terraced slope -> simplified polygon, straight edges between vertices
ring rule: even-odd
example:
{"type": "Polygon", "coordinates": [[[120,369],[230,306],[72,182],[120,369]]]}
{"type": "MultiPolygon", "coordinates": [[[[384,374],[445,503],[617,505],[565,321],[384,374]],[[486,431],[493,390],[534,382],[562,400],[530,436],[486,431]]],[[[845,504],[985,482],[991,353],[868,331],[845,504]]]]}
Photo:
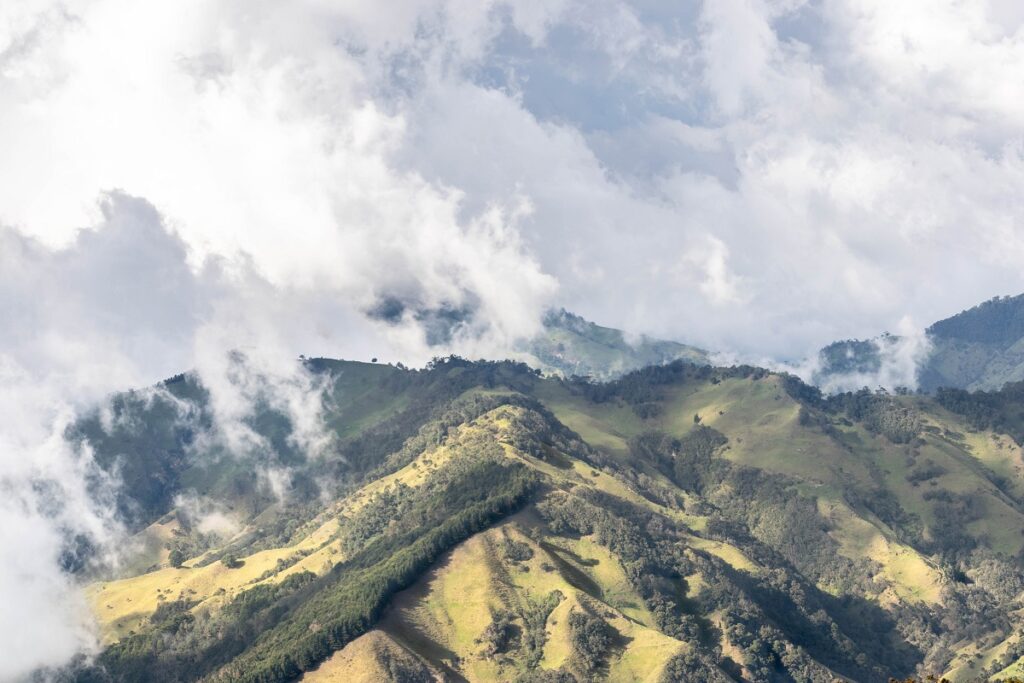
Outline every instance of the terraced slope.
{"type": "MultiPolygon", "coordinates": [[[[123,399],[121,420],[81,425],[109,462],[122,462],[138,450],[173,461],[153,470],[166,490],[146,481],[139,499],[125,493],[124,507],[138,519],[140,559],[115,576],[98,577],[87,590],[107,647],[95,663],[66,672],[77,680],[331,681],[335,680],[576,681],[885,681],[890,676],[936,673],[961,681],[1014,673],[1021,655],[1024,527],[1024,455],[1014,438],[997,430],[1021,408],[1016,393],[992,395],[985,405],[1003,417],[984,428],[965,403],[863,392],[827,398],[793,378],[747,367],[713,369],[680,363],[638,371],[610,384],[544,379],[523,365],[446,359],[420,371],[320,360],[306,364],[329,387],[332,448],[315,456],[287,449],[262,455],[287,475],[288,492],[278,500],[226,454],[188,447],[205,418],[202,389],[181,378],[146,400],[123,399]],[[194,402],[172,429],[163,423],[172,400],[194,402]],[[212,530],[210,512],[232,521],[212,530]]],[[[281,415],[254,419],[269,439],[282,433],[281,415]]]]}

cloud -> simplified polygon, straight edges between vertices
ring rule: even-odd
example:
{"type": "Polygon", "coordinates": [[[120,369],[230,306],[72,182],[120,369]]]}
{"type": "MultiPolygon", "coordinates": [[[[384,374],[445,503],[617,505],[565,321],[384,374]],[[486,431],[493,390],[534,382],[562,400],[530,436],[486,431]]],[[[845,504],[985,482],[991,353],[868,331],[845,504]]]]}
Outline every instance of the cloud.
{"type": "MultiPolygon", "coordinates": [[[[1011,74],[1024,49],[1018,16],[1000,2],[941,2],[931,10],[856,0],[689,2],[670,9],[622,2],[490,3],[403,2],[385,9],[358,2],[335,8],[309,2],[244,10],[234,2],[195,2],[150,13],[118,0],[19,12],[8,24],[1,128],[9,132],[0,217],[51,245],[66,243],[73,227],[93,223],[95,193],[115,187],[151,202],[188,246],[192,267],[213,256],[235,261],[242,252],[270,285],[332,291],[366,312],[397,300],[413,321],[436,321],[454,311],[473,313],[461,339],[430,323],[431,341],[498,355],[511,337],[530,334],[546,305],[564,305],[605,323],[749,354],[802,355],[837,337],[868,336],[907,316],[929,321],[1024,283],[1015,267],[1024,246],[1018,227],[1022,120],[1011,74]],[[741,315],[721,315],[722,288],[710,287],[688,255],[708,244],[722,244],[734,282],[746,283],[741,315]],[[938,280],[960,282],[951,293],[938,280]]],[[[392,335],[413,342],[418,333],[407,326],[392,335]]]]}
{"type": "Polygon", "coordinates": [[[827,393],[854,391],[866,387],[872,390],[879,388],[893,389],[900,388],[917,389],[920,370],[932,350],[932,343],[925,332],[905,318],[898,328],[898,335],[887,334],[862,342],[851,342],[855,346],[870,347],[871,351],[865,355],[865,360],[858,360],[854,347],[846,346],[844,355],[851,367],[844,369],[828,363],[819,355],[790,370],[804,379],[819,386],[827,393]]]}
{"type": "Polygon", "coordinates": [[[63,569],[78,562],[77,542],[89,542],[104,552],[107,542],[121,531],[112,513],[111,482],[93,465],[89,449],[76,449],[65,442],[62,432],[74,415],[73,386],[64,389],[61,382],[41,382],[8,354],[0,354],[0,410],[3,414],[0,435],[0,541],[5,549],[5,561],[0,569],[0,593],[6,606],[0,615],[0,633],[7,644],[5,657],[0,662],[0,680],[15,680],[38,666],[59,663],[81,650],[94,648],[92,620],[75,583],[63,569]]]}
{"type": "MultiPolygon", "coordinates": [[[[496,200],[464,216],[458,189],[426,181],[413,170],[397,172],[387,160],[401,144],[407,120],[388,95],[400,80],[399,63],[462,58],[477,53],[487,9],[462,8],[453,23],[449,7],[428,3],[393,6],[386,14],[363,3],[333,11],[316,3],[300,3],[286,12],[265,3],[260,13],[247,3],[191,3],[150,11],[120,0],[70,5],[50,46],[9,58],[0,95],[0,128],[11,132],[0,171],[9,180],[0,191],[0,220],[52,246],[67,244],[77,227],[95,223],[94,198],[115,188],[150,202],[188,247],[193,269],[215,256],[235,265],[244,256],[249,266],[274,287],[330,293],[356,307],[372,307],[382,296],[418,297],[424,307],[458,306],[475,297],[481,307],[476,325],[499,339],[532,331],[555,286],[540,272],[513,231],[522,203],[517,197],[496,200]],[[512,270],[519,276],[516,288],[495,280],[512,270]]],[[[41,12],[41,24],[56,12],[41,12]]]]}
{"type": "Polygon", "coordinates": [[[192,494],[180,494],[175,497],[174,504],[180,520],[183,516],[185,523],[202,534],[211,534],[227,540],[241,530],[242,526],[237,518],[215,501],[207,498],[200,498],[192,494]]]}

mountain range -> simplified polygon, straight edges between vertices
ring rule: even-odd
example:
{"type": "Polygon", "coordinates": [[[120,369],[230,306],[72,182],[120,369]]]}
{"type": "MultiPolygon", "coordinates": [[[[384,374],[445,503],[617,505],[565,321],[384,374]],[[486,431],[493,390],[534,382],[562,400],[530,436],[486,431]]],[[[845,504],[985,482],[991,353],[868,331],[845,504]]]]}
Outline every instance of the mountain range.
{"type": "MultiPolygon", "coordinates": [[[[1024,383],[985,393],[945,388],[931,396],[867,391],[828,395],[792,376],[747,366],[719,368],[679,360],[635,370],[611,382],[548,376],[520,362],[472,362],[449,356],[420,369],[325,359],[302,361],[323,399],[325,435],[312,445],[298,438],[286,412],[265,400],[245,422],[251,447],[241,455],[218,436],[209,390],[191,373],[114,398],[110,409],[81,418],[67,437],[90,444],[97,464],[121,480],[115,505],[133,534],[128,561],[117,572],[93,567],[88,539],[69,539],[65,565],[88,583],[86,595],[102,635],[103,651],[53,674],[66,681],[598,681],[876,681],[935,673],[959,682],[1024,674],[1024,383]]],[[[586,344],[601,330],[559,315],[584,331],[567,338],[586,344]]]]}
{"type": "MultiPolygon", "coordinates": [[[[944,387],[974,390],[997,390],[1007,382],[1024,381],[1024,298],[1023,294],[1011,297],[997,297],[929,326],[917,348],[908,348],[910,339],[887,333],[872,338],[837,341],[825,347],[817,354],[816,367],[810,378],[814,384],[825,387],[855,388],[884,380],[887,366],[897,363],[915,365],[904,369],[898,378],[928,393],[944,387]]],[[[530,366],[567,377],[584,376],[599,380],[609,380],[650,365],[659,365],[679,360],[700,364],[712,363],[713,353],[690,345],[640,336],[632,339],[620,330],[599,326],[563,309],[545,315],[543,332],[519,347],[520,355],[530,366]]]]}

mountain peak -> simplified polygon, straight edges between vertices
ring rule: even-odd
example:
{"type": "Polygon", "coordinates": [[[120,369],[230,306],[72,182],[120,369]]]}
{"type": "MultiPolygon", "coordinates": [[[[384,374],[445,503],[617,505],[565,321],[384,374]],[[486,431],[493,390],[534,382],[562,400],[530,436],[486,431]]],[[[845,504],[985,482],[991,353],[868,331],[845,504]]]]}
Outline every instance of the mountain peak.
{"type": "Polygon", "coordinates": [[[634,339],[621,330],[596,324],[562,308],[550,311],[544,316],[544,330],[521,348],[530,363],[548,372],[564,376],[585,376],[600,380],[609,380],[650,365],[661,365],[680,360],[700,365],[709,363],[708,352],[693,346],[673,341],[662,340],[640,335],[634,339]]]}

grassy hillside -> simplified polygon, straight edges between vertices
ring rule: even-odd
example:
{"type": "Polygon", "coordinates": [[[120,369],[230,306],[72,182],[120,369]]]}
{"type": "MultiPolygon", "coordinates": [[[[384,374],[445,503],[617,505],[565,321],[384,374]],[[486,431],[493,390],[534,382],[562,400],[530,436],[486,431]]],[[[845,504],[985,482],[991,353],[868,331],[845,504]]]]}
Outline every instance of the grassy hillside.
{"type": "MultiPolygon", "coordinates": [[[[203,428],[203,391],[186,378],[165,388],[193,408],[169,426],[166,399],[122,401],[124,417],[105,428],[98,419],[78,427],[108,462],[121,462],[142,451],[159,462],[134,499],[127,489],[123,503],[139,528],[139,560],[93,582],[87,592],[107,647],[95,663],[65,672],[73,680],[331,681],[335,680],[610,681],[885,681],[890,676],[942,674],[961,682],[1017,672],[1024,591],[1024,461],[1016,428],[1024,407],[1019,392],[922,396],[858,393],[828,397],[792,378],[749,367],[713,368],[679,362],[637,371],[609,384],[542,378],[524,365],[444,359],[421,371],[317,359],[307,366],[328,380],[333,450],[317,459],[295,452],[265,454],[286,465],[291,489],[279,501],[218,452],[189,447],[180,433],[203,428]],[[213,531],[204,524],[195,501],[206,501],[231,518],[233,527],[213,531]]],[[[282,425],[267,418],[256,425],[272,434],[282,425]]]]}

